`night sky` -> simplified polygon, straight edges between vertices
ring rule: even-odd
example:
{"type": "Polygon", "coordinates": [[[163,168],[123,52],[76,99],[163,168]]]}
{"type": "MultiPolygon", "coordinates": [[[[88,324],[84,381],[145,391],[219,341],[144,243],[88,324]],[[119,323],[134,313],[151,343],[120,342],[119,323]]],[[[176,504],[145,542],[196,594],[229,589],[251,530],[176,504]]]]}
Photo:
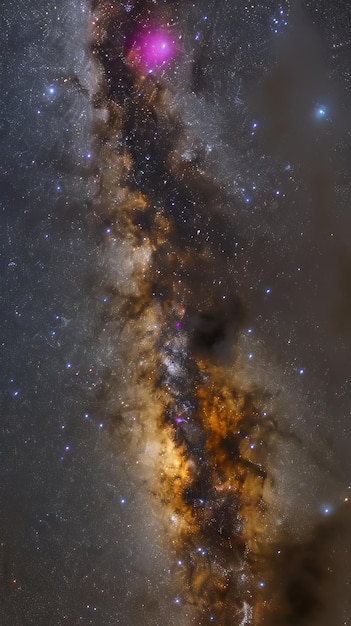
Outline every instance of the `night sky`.
{"type": "Polygon", "coordinates": [[[351,440],[351,188],[351,4],[337,0],[264,2],[133,0],[122,2],[23,2],[7,2],[2,12],[0,204],[1,396],[0,623],[4,626],[133,626],[262,626],[350,626],[351,440]]]}

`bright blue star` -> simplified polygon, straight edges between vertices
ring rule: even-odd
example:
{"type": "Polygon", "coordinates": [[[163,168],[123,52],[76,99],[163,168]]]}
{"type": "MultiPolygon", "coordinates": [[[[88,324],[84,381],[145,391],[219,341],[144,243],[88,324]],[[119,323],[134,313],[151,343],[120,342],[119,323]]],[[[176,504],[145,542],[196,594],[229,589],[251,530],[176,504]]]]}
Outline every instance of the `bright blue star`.
{"type": "Polygon", "coordinates": [[[315,114],[317,118],[321,119],[325,118],[327,114],[327,110],[325,106],[324,105],[320,105],[316,107],[315,114]]]}
{"type": "Polygon", "coordinates": [[[57,94],[57,90],[55,86],[53,85],[48,85],[50,86],[46,87],[46,92],[48,97],[52,102],[53,100],[57,94]]]}

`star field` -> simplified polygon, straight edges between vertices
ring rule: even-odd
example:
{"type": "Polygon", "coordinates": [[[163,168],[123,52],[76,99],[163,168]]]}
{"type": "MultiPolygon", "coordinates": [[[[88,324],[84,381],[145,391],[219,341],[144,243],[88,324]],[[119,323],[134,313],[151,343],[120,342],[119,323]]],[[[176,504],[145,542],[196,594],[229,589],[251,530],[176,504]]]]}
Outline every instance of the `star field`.
{"type": "Polygon", "coordinates": [[[6,626],[81,624],[99,626],[216,624],[349,626],[351,610],[349,598],[350,396],[350,162],[350,10],[346,3],[317,0],[306,2],[159,1],[44,3],[38,0],[33,4],[7,2],[4,13],[1,107],[3,115],[0,169],[1,243],[1,419],[0,622],[6,626]]]}

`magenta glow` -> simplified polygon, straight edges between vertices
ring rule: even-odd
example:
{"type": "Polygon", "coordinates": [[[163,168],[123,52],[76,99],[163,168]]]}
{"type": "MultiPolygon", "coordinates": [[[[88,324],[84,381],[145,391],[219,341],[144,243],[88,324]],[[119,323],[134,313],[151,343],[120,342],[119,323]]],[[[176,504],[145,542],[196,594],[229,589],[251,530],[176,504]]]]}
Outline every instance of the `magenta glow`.
{"type": "Polygon", "coordinates": [[[142,64],[148,69],[152,69],[161,65],[171,60],[175,54],[175,46],[174,42],[167,31],[159,29],[157,30],[150,30],[141,35],[139,42],[140,50],[140,59],[142,64]]]}

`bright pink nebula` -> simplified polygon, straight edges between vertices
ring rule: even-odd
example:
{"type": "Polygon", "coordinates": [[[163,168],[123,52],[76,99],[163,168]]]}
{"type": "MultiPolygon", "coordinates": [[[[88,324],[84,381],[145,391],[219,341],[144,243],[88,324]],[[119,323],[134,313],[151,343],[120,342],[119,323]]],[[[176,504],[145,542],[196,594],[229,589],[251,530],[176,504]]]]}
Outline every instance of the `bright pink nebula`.
{"type": "Polygon", "coordinates": [[[162,30],[151,30],[141,35],[139,42],[141,63],[145,66],[146,69],[151,69],[158,67],[172,59],[175,54],[175,46],[174,42],[167,31],[162,30]]]}

